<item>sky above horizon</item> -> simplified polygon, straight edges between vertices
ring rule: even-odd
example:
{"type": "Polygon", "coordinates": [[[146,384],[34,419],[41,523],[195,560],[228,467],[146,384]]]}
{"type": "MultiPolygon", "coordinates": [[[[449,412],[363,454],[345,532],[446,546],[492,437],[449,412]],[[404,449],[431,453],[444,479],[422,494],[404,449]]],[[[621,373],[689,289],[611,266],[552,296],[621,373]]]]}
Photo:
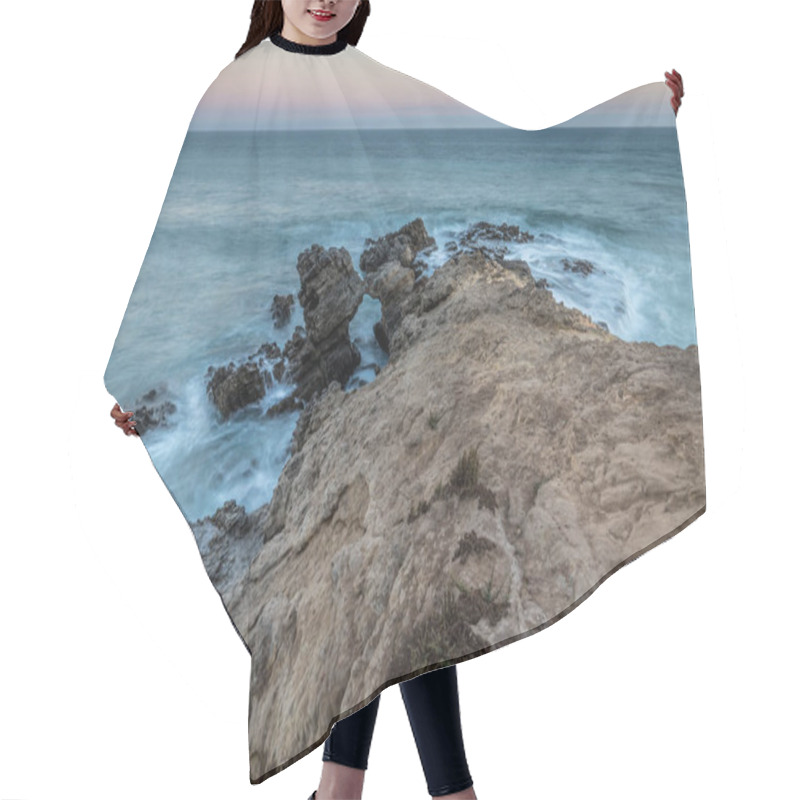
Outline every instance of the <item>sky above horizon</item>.
{"type": "MultiPolygon", "coordinates": [[[[458,101],[432,86],[379,63],[354,47],[333,56],[303,56],[283,50],[267,40],[224,68],[198,104],[189,130],[289,130],[435,128],[495,128],[508,126],[458,101]]],[[[564,127],[613,126],[672,126],[675,118],[670,103],[671,92],[663,81],[636,87],[559,124],[564,127]]]]}

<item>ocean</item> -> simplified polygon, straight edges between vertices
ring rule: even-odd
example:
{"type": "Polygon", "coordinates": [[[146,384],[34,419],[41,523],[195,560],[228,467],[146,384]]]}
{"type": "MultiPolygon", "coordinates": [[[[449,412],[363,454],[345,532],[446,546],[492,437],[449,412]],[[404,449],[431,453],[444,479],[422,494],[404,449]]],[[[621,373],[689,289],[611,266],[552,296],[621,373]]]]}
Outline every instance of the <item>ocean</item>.
{"type": "MultiPolygon", "coordinates": [[[[696,342],[686,206],[675,128],[589,128],[557,126],[538,132],[512,128],[208,132],[188,132],[115,346],[115,358],[105,378],[126,410],[150,388],[164,387],[179,408],[172,426],[150,431],[143,440],[154,463],[187,518],[199,520],[232,498],[249,512],[268,501],[287,458],[297,412],[268,420],[262,413],[293,388],[277,382],[258,408],[244,409],[222,423],[206,395],[206,370],[246,357],[268,341],[282,346],[304,319],[297,301],[289,324],[276,330],[268,310],[274,294],[298,293],[297,255],[314,244],[348,249],[356,268],[367,237],[378,238],[420,216],[439,248],[422,260],[430,273],[450,257],[444,246],[476,222],[516,225],[535,236],[531,243],[505,242],[508,257],[526,260],[535,278],[546,278],[555,298],[590,315],[621,339],[684,347],[696,342]],[[589,276],[563,269],[562,258],[588,260],[596,269],[589,276]],[[127,341],[149,342],[149,359],[135,359],[127,341]]],[[[374,341],[372,326],[380,317],[380,302],[366,295],[350,327],[351,338],[362,353],[361,366],[346,389],[375,378],[369,364],[385,365],[387,358],[374,341]]]]}

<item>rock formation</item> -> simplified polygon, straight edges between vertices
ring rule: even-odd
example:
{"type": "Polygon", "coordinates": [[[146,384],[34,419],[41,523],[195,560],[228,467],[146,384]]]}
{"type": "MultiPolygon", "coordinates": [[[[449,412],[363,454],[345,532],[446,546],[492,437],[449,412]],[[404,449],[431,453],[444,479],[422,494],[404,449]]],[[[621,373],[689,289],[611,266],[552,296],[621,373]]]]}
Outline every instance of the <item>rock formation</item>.
{"type": "MultiPolygon", "coordinates": [[[[262,536],[258,527],[259,514],[246,515],[244,508],[231,499],[212,515],[193,523],[192,528],[207,572],[217,590],[223,594],[231,589],[233,585],[243,577],[262,544],[262,536]]],[[[265,512],[267,507],[263,507],[261,513],[265,512]]]]}
{"type": "Polygon", "coordinates": [[[585,259],[563,258],[561,262],[563,269],[567,271],[584,275],[588,275],[596,271],[595,267],[592,263],[585,259]]]}
{"type": "Polygon", "coordinates": [[[367,239],[360,261],[361,268],[366,271],[365,292],[381,301],[382,317],[373,329],[376,340],[382,349],[388,353],[390,339],[402,316],[401,304],[403,299],[412,289],[422,270],[416,260],[418,253],[435,246],[435,239],[429,235],[422,220],[418,218],[400,229],[377,239],[367,239]]]}
{"type": "Polygon", "coordinates": [[[172,422],[171,418],[178,408],[164,386],[160,386],[147,392],[134,403],[133,416],[137,432],[142,435],[155,428],[169,426],[172,422]]]}
{"type": "MultiPolygon", "coordinates": [[[[485,652],[548,625],[576,606],[616,569],[680,530],[705,509],[704,468],[697,349],[621,341],[579,311],[565,307],[524,270],[478,253],[459,253],[429,276],[412,283],[403,274],[410,256],[387,244],[385,260],[369,257],[380,297],[394,274],[393,315],[387,338],[389,361],[374,381],[347,393],[333,380],[301,412],[292,449],[269,504],[247,516],[230,507],[225,519],[246,536],[255,555],[246,567],[218,547],[215,558],[240,570],[219,568],[225,605],[252,653],[251,730],[274,732],[266,741],[251,742],[251,752],[265,764],[281,763],[326,733],[332,719],[365,703],[377,689],[431,667],[485,652]]],[[[359,290],[345,255],[324,255],[319,249],[309,253],[309,267],[324,261],[331,283],[321,276],[315,302],[304,292],[309,340],[319,342],[320,330],[343,330],[359,290]],[[326,316],[320,306],[335,296],[335,315],[326,316]]],[[[223,531],[225,522],[203,523],[223,531]]]]}
{"type": "Polygon", "coordinates": [[[228,419],[232,413],[260,400],[265,396],[267,385],[271,385],[271,379],[260,369],[258,365],[249,360],[244,363],[236,365],[232,362],[228,365],[216,368],[209,367],[208,376],[207,391],[212,401],[224,419],[228,419]]]}
{"type": "Polygon", "coordinates": [[[359,307],[364,291],[364,284],[354,268],[350,254],[345,248],[323,248],[316,243],[298,256],[297,269],[302,283],[298,298],[303,308],[305,328],[297,328],[283,350],[288,362],[291,378],[297,385],[292,397],[308,400],[321,391],[332,381],[337,381],[344,387],[360,362],[360,354],[349,338],[349,323],[359,307]]]}
{"type": "Polygon", "coordinates": [[[288,322],[290,318],[292,309],[294,305],[294,297],[291,293],[287,295],[274,295],[270,310],[271,315],[276,328],[284,327],[288,322]]]}
{"type": "Polygon", "coordinates": [[[387,234],[376,239],[368,238],[365,243],[365,248],[360,256],[359,267],[363,272],[368,273],[374,272],[387,263],[395,261],[400,263],[405,268],[414,268],[418,253],[435,246],[435,240],[428,233],[421,218],[416,218],[395,232],[387,234]]]}
{"type": "Polygon", "coordinates": [[[457,242],[452,241],[444,245],[447,251],[454,254],[459,251],[468,252],[480,252],[490,258],[501,261],[510,250],[504,242],[523,243],[534,242],[534,235],[522,230],[516,225],[510,225],[506,223],[496,224],[483,221],[479,221],[472,224],[458,236],[457,242]]]}

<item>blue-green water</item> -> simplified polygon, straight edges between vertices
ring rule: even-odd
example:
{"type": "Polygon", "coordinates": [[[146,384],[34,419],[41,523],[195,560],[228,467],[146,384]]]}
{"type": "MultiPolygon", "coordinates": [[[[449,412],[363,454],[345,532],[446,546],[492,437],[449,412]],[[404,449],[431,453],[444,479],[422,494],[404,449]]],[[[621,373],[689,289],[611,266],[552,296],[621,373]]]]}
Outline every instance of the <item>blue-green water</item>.
{"type": "MultiPolygon", "coordinates": [[[[128,408],[149,389],[164,384],[175,395],[179,410],[176,426],[147,435],[148,452],[189,519],[209,514],[231,497],[251,510],[269,499],[287,456],[296,414],[265,420],[251,414],[220,424],[205,394],[205,370],[251,354],[269,340],[282,346],[304,319],[298,303],[288,326],[275,330],[268,310],[274,294],[297,293],[300,283],[295,266],[298,254],[313,244],[348,248],[356,266],[367,237],[379,237],[420,216],[440,247],[426,261],[431,271],[447,259],[444,245],[476,221],[514,224],[534,235],[534,242],[509,246],[507,257],[526,260],[535,278],[546,277],[555,297],[605,323],[619,338],[685,346],[696,342],[686,208],[675,128],[581,128],[555,127],[540,131],[502,129],[243,132],[188,132],[106,375],[107,388],[128,408]],[[562,257],[589,259],[598,270],[587,276],[563,270],[562,257]]],[[[366,296],[351,326],[351,337],[362,352],[362,364],[386,362],[372,335],[372,324],[381,317],[378,302],[366,296]]],[[[278,383],[261,404],[264,409],[292,390],[278,383]]],[[[355,377],[370,381],[373,371],[365,368],[355,377]]]]}

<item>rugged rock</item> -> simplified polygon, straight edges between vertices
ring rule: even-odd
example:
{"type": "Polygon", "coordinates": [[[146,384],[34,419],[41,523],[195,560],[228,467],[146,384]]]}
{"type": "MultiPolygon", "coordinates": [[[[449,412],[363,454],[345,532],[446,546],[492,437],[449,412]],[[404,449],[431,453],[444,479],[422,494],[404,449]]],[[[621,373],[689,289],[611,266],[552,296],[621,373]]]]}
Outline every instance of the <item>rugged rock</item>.
{"type": "Polygon", "coordinates": [[[161,386],[150,390],[134,403],[133,416],[137,432],[142,435],[158,427],[168,427],[171,422],[170,417],[178,410],[165,387],[161,386]]]}
{"type": "Polygon", "coordinates": [[[213,515],[197,521],[191,525],[206,569],[217,590],[224,593],[243,578],[251,562],[261,547],[262,537],[258,524],[260,518],[258,514],[248,516],[243,507],[238,505],[235,501],[229,500],[213,515]]]}
{"type": "Polygon", "coordinates": [[[704,466],[697,349],[620,341],[579,311],[564,306],[522,270],[510,269],[480,253],[460,254],[402,293],[387,364],[373,382],[346,393],[333,382],[300,415],[291,452],[269,504],[242,521],[234,508],[228,516],[234,531],[249,530],[261,545],[240,580],[224,569],[226,606],[252,652],[251,730],[269,733],[250,748],[265,763],[277,763],[327,732],[331,719],[362,704],[375,688],[495,647],[547,626],[581,602],[613,571],[675,533],[705,509],[704,466]],[[287,731],[301,731],[301,741],[286,740],[287,731]],[[290,716],[300,724],[281,725],[290,716]]]}
{"type": "Polygon", "coordinates": [[[390,261],[385,263],[375,272],[368,275],[366,281],[366,292],[371,296],[381,300],[382,318],[374,327],[374,333],[378,343],[384,351],[388,353],[390,339],[402,316],[402,300],[412,291],[416,278],[413,269],[404,266],[398,261],[390,261]]]}
{"type": "Polygon", "coordinates": [[[255,352],[238,362],[231,362],[227,365],[220,367],[209,366],[206,375],[207,379],[206,390],[210,399],[225,420],[238,411],[263,399],[267,390],[273,386],[273,372],[275,380],[281,381],[285,369],[280,348],[275,342],[266,342],[255,352]],[[274,362],[270,371],[270,362],[274,362]]]}
{"type": "Polygon", "coordinates": [[[298,255],[297,268],[302,283],[298,298],[303,308],[305,328],[297,327],[283,350],[289,366],[290,378],[297,386],[292,396],[307,401],[333,381],[337,381],[344,387],[360,362],[360,353],[349,338],[349,324],[359,306],[364,293],[364,284],[354,268],[350,254],[345,248],[323,248],[317,244],[298,255]]]}
{"type": "Polygon", "coordinates": [[[382,317],[373,329],[376,340],[385,353],[389,353],[391,337],[402,319],[404,299],[409,296],[418,280],[423,284],[428,278],[418,276],[421,271],[415,261],[416,255],[424,247],[435,246],[435,240],[429,236],[422,220],[418,218],[400,229],[376,240],[366,240],[374,243],[373,247],[362,255],[362,268],[366,268],[365,292],[381,301],[382,317]]]}
{"type": "Polygon", "coordinates": [[[282,295],[275,294],[270,307],[270,312],[275,325],[278,328],[284,327],[289,321],[294,304],[294,294],[282,295]]]}
{"type": "Polygon", "coordinates": [[[252,403],[260,401],[265,395],[267,387],[273,385],[268,373],[264,373],[257,364],[249,360],[244,363],[237,365],[232,362],[226,366],[216,368],[210,367],[208,373],[207,393],[225,421],[235,412],[252,403]]]}
{"type": "Polygon", "coordinates": [[[525,243],[534,241],[534,236],[526,231],[522,231],[519,226],[506,223],[496,224],[484,221],[480,221],[470,225],[466,230],[458,236],[457,242],[448,242],[445,247],[450,252],[454,253],[460,251],[468,253],[473,252],[481,253],[496,260],[502,260],[510,250],[503,242],[525,243]]]}
{"type": "Polygon", "coordinates": [[[393,261],[399,262],[404,268],[412,268],[418,253],[436,246],[434,238],[429,235],[421,218],[417,218],[402,227],[397,231],[387,234],[376,239],[368,238],[365,242],[365,248],[360,257],[359,266],[362,271],[367,273],[375,272],[388,262],[393,261]]]}
{"type": "Polygon", "coordinates": [[[258,351],[247,358],[251,360],[256,360],[259,364],[263,366],[266,360],[272,360],[281,358],[282,354],[280,347],[276,342],[268,342],[260,346],[258,351]]]}
{"type": "Polygon", "coordinates": [[[506,241],[523,243],[534,241],[534,236],[526,231],[522,231],[519,226],[502,223],[498,225],[484,221],[480,221],[470,225],[466,232],[460,237],[460,243],[464,245],[482,240],[506,241]]]}
{"type": "Polygon", "coordinates": [[[564,270],[584,275],[588,275],[594,272],[596,268],[592,263],[587,260],[583,259],[563,258],[561,261],[564,270]]]}
{"type": "Polygon", "coordinates": [[[297,410],[301,410],[304,406],[303,402],[293,395],[290,395],[273,404],[267,409],[266,416],[269,418],[276,416],[283,413],[288,413],[297,410]]]}

